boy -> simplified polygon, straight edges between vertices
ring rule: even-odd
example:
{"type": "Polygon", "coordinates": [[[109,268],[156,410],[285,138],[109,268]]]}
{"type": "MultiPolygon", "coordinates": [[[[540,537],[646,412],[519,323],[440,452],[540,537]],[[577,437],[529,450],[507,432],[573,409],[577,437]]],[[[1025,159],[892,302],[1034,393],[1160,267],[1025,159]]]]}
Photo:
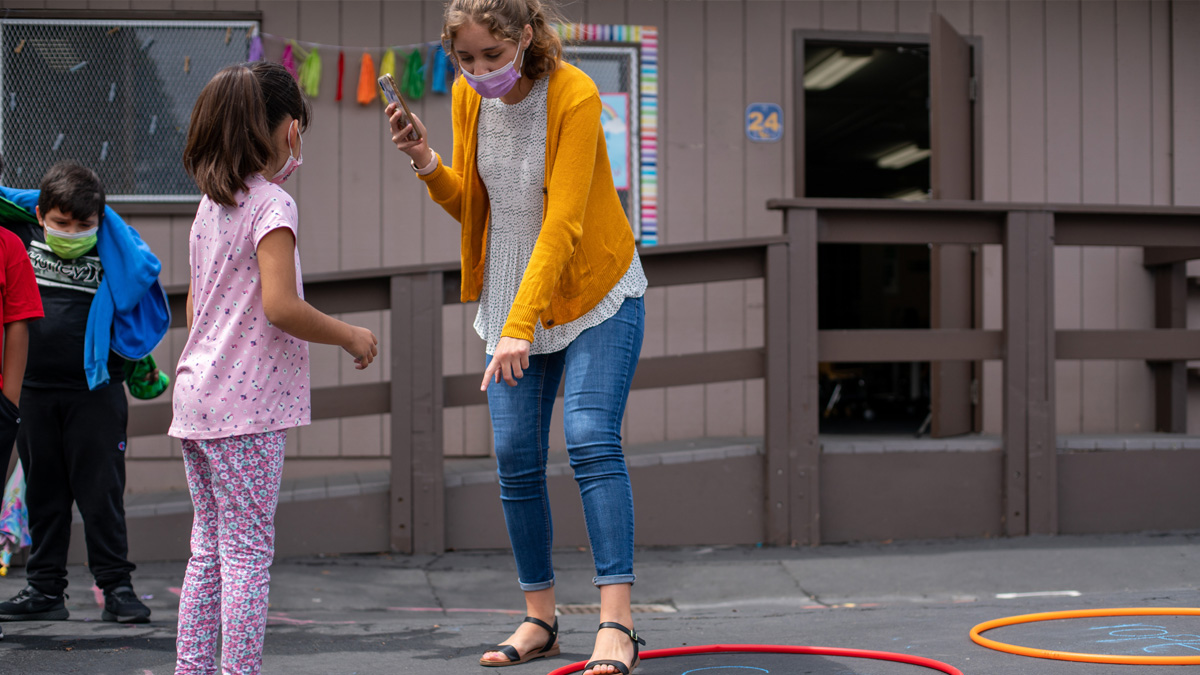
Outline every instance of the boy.
{"type": "MultiPolygon", "coordinates": [[[[33,270],[22,242],[14,233],[0,227],[0,322],[4,326],[0,346],[3,355],[0,359],[0,444],[0,478],[6,475],[20,420],[18,408],[26,363],[29,338],[28,320],[41,318],[44,314],[33,270]]],[[[0,640],[4,635],[0,629],[0,640]]]]}
{"type": "Polygon", "coordinates": [[[87,349],[96,343],[88,317],[106,274],[96,245],[99,228],[118,224],[100,220],[105,213],[105,192],[95,172],[71,161],[54,164],[42,179],[36,205],[37,222],[17,233],[27,245],[46,316],[31,326],[28,363],[21,402],[22,422],[16,444],[26,474],[31,550],[27,565],[27,587],[7,602],[0,603],[0,621],[63,620],[70,616],[64,602],[73,501],[83,517],[88,566],[104,596],[103,620],[127,623],[148,623],[150,611],[133,592],[123,505],[125,478],[124,456],[128,407],[122,382],[124,359],[107,349],[110,327],[103,328],[107,371],[94,375],[88,369],[87,349]]]}

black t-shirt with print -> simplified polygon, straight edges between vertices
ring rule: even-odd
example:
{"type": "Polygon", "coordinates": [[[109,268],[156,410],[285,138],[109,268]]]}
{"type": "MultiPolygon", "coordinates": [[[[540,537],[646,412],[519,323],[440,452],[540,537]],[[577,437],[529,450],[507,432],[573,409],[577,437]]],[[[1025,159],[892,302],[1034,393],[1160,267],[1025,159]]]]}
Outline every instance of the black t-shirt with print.
{"type": "MultiPolygon", "coordinates": [[[[28,361],[23,385],[35,388],[55,388],[88,389],[84,366],[84,349],[87,321],[92,301],[104,274],[95,247],[79,257],[69,260],[58,257],[45,242],[44,232],[38,224],[22,224],[12,228],[25,244],[34,270],[45,314],[44,318],[29,323],[28,361]]],[[[111,382],[122,382],[124,359],[111,351],[108,366],[111,382]]]]}

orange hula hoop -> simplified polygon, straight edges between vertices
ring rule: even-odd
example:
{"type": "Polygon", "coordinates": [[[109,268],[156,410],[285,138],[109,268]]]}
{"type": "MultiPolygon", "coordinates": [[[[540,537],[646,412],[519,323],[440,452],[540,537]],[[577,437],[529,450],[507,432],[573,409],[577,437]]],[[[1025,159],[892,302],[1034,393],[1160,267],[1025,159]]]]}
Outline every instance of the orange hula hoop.
{"type": "Polygon", "coordinates": [[[1081,662],[1130,665],[1200,665],[1200,656],[1179,656],[1165,657],[1110,655],[1052,651],[1008,644],[982,637],[981,633],[997,628],[1014,625],[1053,620],[1116,616],[1155,616],[1159,615],[1182,616],[1200,616],[1200,608],[1174,608],[1149,607],[1145,608],[1119,608],[1059,611],[1029,614],[997,619],[978,624],[970,632],[970,639],[980,645],[997,651],[1029,657],[1081,662]]]}

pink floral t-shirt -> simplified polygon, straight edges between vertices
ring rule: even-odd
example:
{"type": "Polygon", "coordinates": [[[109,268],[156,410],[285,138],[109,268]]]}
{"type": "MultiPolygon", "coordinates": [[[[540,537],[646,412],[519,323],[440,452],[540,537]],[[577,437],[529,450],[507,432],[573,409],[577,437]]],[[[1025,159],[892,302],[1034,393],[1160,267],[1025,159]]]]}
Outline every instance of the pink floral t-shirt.
{"type": "MultiPolygon", "coordinates": [[[[280,430],[310,424],[309,344],[284,332],[267,321],[262,302],[261,276],[256,253],[257,245],[267,233],[286,226],[296,236],[298,209],[290,194],[256,174],[247,181],[248,191],[238,195],[238,206],[229,209],[203,196],[190,233],[189,250],[193,304],[192,327],[178,363],[173,393],[173,419],[168,435],[186,439],[212,439],[280,430]]],[[[303,297],[298,248],[295,256],[297,292],[303,297]]]]}

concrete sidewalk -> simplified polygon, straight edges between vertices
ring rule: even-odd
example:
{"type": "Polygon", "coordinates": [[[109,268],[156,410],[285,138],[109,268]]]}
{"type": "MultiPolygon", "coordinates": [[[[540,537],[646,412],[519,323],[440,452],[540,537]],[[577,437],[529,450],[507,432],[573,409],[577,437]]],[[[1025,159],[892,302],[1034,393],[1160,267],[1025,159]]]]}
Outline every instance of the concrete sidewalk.
{"type": "MultiPolygon", "coordinates": [[[[971,627],[983,621],[1025,613],[1081,608],[1198,606],[1196,572],[1200,567],[1200,533],[1130,535],[849,545],[791,549],[706,547],[639,550],[634,602],[649,606],[635,618],[651,649],[719,643],[752,643],[837,647],[906,653],[937,659],[970,674],[1180,674],[1179,668],[1085,664],[1014,656],[978,647],[967,638],[971,627]],[[996,596],[1069,591],[1079,595],[996,596]]],[[[505,638],[519,620],[520,597],[510,554],[452,553],[436,557],[375,555],[280,560],[272,570],[271,609],[264,674],[480,673],[476,661],[483,647],[505,638]]],[[[135,575],[135,586],[154,610],[153,624],[123,627],[103,622],[86,569],[73,567],[69,622],[4,623],[6,638],[0,645],[0,675],[91,674],[166,675],[173,672],[177,595],[184,569],[183,563],[144,564],[135,575]]],[[[1058,651],[1200,657],[1200,617],[1126,617],[1049,622],[995,630],[988,637],[1058,651]]],[[[910,665],[841,657],[736,655],[705,660],[649,659],[638,668],[639,675],[673,675],[704,666],[706,675],[740,675],[767,670],[774,673],[913,674],[935,671],[910,665]]],[[[588,657],[598,616],[587,606],[598,601],[588,552],[556,551],[563,655],[517,668],[512,673],[541,673],[588,657]]],[[[23,587],[23,570],[0,582],[0,596],[10,597],[23,587]]]]}

